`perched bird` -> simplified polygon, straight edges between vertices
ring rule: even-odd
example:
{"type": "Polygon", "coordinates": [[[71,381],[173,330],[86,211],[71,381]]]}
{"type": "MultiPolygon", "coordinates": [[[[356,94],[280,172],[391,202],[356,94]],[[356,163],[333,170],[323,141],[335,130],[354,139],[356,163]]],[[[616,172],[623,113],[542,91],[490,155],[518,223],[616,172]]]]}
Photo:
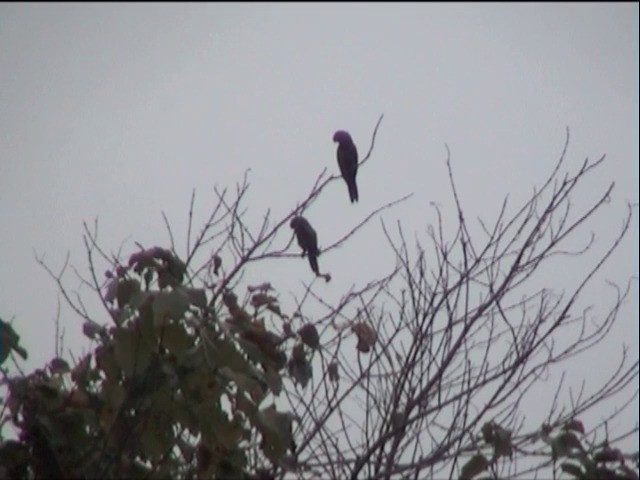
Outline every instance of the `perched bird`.
{"type": "Polygon", "coordinates": [[[317,244],[317,234],[308,221],[303,216],[295,216],[290,222],[290,226],[294,231],[299,245],[303,251],[303,256],[307,254],[312,271],[318,276],[320,276],[317,258],[320,253],[317,244]]]}
{"type": "Polygon", "coordinates": [[[337,154],[337,159],[342,176],[347,184],[351,203],[358,201],[358,191],[356,183],[356,177],[358,166],[358,154],[357,149],[349,133],[343,130],[339,130],[334,133],[333,141],[338,143],[337,154]]]}

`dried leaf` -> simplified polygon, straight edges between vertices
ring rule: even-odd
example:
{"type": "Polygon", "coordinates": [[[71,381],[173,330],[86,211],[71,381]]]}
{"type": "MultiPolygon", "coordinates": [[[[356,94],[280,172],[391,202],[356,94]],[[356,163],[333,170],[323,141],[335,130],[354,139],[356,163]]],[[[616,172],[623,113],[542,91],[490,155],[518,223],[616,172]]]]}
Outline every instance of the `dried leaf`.
{"type": "Polygon", "coordinates": [[[219,274],[219,269],[221,268],[222,264],[222,260],[220,256],[216,254],[215,256],[214,254],[213,261],[214,269],[213,271],[214,275],[218,276],[219,274]]]}
{"type": "Polygon", "coordinates": [[[236,322],[241,324],[246,323],[251,321],[251,315],[238,305],[237,297],[232,291],[228,291],[223,294],[223,302],[227,308],[231,316],[232,320],[236,322]]]}
{"type": "Polygon", "coordinates": [[[277,298],[268,295],[264,293],[257,293],[252,296],[251,301],[251,305],[257,308],[261,306],[277,303],[277,298]]]}
{"type": "Polygon", "coordinates": [[[63,358],[56,357],[51,360],[48,365],[51,372],[51,374],[55,374],[66,373],[70,371],[69,365],[63,358]]]}
{"type": "Polygon", "coordinates": [[[277,315],[282,318],[286,318],[286,317],[282,312],[280,308],[277,304],[270,304],[266,305],[266,308],[277,315]]]}
{"type": "Polygon", "coordinates": [[[284,322],[283,325],[283,331],[286,336],[290,336],[294,334],[293,333],[290,322],[284,322]]]}
{"type": "Polygon", "coordinates": [[[583,423],[579,420],[575,419],[572,419],[565,424],[564,427],[565,430],[569,430],[578,432],[584,435],[585,431],[583,423]]]}
{"type": "Polygon", "coordinates": [[[301,327],[297,332],[298,334],[306,345],[313,349],[317,349],[319,346],[319,335],[316,328],[313,324],[308,323],[301,327]]]}
{"type": "Polygon", "coordinates": [[[249,286],[248,285],[247,290],[251,293],[255,291],[260,291],[265,292],[273,289],[272,285],[268,282],[267,282],[254,286],[249,286]]]}
{"type": "Polygon", "coordinates": [[[460,480],[470,480],[484,471],[489,467],[489,463],[485,456],[481,454],[476,454],[467,461],[463,466],[461,470],[460,476],[460,480]]]}
{"type": "Polygon", "coordinates": [[[356,348],[359,352],[368,353],[375,343],[377,339],[377,334],[373,328],[368,324],[364,322],[357,322],[352,327],[352,331],[357,335],[358,341],[356,348]]]}
{"type": "Polygon", "coordinates": [[[306,386],[312,377],[313,373],[311,366],[304,354],[304,348],[302,344],[297,344],[293,349],[291,358],[288,363],[288,370],[291,377],[304,388],[306,388],[306,386]]]}
{"type": "Polygon", "coordinates": [[[338,365],[336,361],[332,362],[328,365],[328,371],[329,379],[334,382],[338,382],[339,380],[339,374],[338,365]]]}
{"type": "Polygon", "coordinates": [[[297,361],[303,361],[305,358],[304,348],[302,344],[301,343],[297,343],[292,350],[292,356],[291,354],[292,359],[296,360],[297,361]]]}
{"type": "Polygon", "coordinates": [[[618,461],[622,463],[624,462],[624,457],[622,453],[619,449],[615,448],[608,447],[604,447],[603,449],[595,453],[593,458],[595,462],[614,462],[618,461]]]}

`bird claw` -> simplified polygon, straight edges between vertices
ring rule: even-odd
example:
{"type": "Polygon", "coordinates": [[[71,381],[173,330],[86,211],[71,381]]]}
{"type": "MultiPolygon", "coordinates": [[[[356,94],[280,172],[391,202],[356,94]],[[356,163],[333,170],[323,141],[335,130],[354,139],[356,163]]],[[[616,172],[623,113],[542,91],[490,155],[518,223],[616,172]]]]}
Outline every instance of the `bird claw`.
{"type": "Polygon", "coordinates": [[[331,279],[332,278],[330,274],[326,273],[326,274],[317,273],[316,275],[317,277],[321,277],[328,283],[331,279]]]}

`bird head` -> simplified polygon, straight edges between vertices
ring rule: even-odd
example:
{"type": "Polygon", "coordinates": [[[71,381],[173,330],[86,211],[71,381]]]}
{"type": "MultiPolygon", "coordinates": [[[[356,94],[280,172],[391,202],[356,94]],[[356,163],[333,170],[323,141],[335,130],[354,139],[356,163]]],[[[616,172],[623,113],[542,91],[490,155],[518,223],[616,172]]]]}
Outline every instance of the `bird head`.
{"type": "Polygon", "coordinates": [[[334,142],[343,143],[348,143],[352,142],[352,140],[350,134],[346,131],[343,130],[339,130],[334,133],[333,140],[334,142]]]}
{"type": "Polygon", "coordinates": [[[299,222],[299,217],[293,217],[290,222],[290,227],[293,229],[295,229],[297,226],[299,222]]]}

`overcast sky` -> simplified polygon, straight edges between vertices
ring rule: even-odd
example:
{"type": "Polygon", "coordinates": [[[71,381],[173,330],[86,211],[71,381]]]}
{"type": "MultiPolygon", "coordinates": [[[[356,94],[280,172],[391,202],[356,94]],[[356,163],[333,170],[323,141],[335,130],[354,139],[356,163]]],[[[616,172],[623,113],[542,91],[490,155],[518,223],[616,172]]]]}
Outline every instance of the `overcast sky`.
{"type": "MultiPolygon", "coordinates": [[[[178,246],[184,253],[187,212],[192,189],[196,188],[196,222],[201,225],[214,205],[213,185],[234,187],[248,168],[251,190],[247,204],[256,223],[268,207],[279,218],[302,200],[323,168],[338,173],[332,134],[336,129],[348,129],[362,153],[366,152],[377,117],[385,113],[372,159],[358,172],[360,203],[350,206],[345,185],[336,181],[306,215],[317,230],[321,246],[333,242],[378,206],[413,192],[412,199],[383,215],[388,224],[400,220],[407,231],[425,240],[427,225],[436,221],[430,201],[450,213],[453,203],[445,167],[445,142],[449,146],[461,198],[469,218],[495,219],[501,202],[507,194],[517,206],[550,172],[562,149],[567,125],[572,132],[567,165],[574,169],[587,157],[595,159],[606,153],[607,161],[578,197],[578,208],[615,180],[614,198],[591,227],[603,247],[620,228],[627,202],[638,202],[638,4],[216,4],[5,4],[0,5],[0,226],[0,317],[14,320],[34,367],[51,358],[58,289],[34,259],[34,250],[54,269],[60,268],[68,251],[79,270],[87,271],[82,241],[82,220],[100,219],[99,241],[107,251],[116,251],[125,239],[125,256],[135,250],[134,240],[146,246],[169,244],[160,212],[165,211],[176,231],[178,246]]],[[[396,262],[376,221],[343,247],[320,258],[322,269],[332,272],[334,280],[324,288],[329,302],[338,298],[347,288],[388,272],[396,262]]],[[[257,267],[251,279],[273,281],[284,295],[311,280],[306,262],[287,259],[257,267]]],[[[636,209],[632,233],[604,271],[598,289],[608,279],[623,283],[638,272],[638,225],[636,209]]],[[[616,352],[622,342],[630,343],[638,358],[638,298],[636,282],[632,301],[624,307],[624,323],[615,331],[611,344],[616,352]]],[[[77,317],[63,307],[61,320],[67,346],[76,352],[87,346],[77,317]]],[[[563,271],[555,274],[575,283],[581,272],[563,271]]],[[[107,322],[105,313],[96,308],[96,319],[107,322]]]]}

